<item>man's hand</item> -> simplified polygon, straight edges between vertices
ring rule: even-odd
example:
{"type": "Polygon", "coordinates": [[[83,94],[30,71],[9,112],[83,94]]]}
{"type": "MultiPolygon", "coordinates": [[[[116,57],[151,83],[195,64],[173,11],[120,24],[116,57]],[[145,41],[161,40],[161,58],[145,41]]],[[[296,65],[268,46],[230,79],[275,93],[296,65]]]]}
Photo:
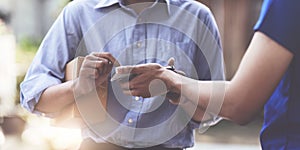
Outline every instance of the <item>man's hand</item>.
{"type": "Polygon", "coordinates": [[[124,94],[135,96],[140,96],[145,98],[165,94],[171,89],[171,76],[176,75],[176,73],[172,71],[167,69],[167,68],[155,63],[151,63],[149,64],[145,64],[133,66],[125,66],[117,68],[117,73],[120,74],[134,74],[134,78],[126,80],[120,80],[120,84],[123,90],[124,94]]]}
{"type": "Polygon", "coordinates": [[[100,86],[105,81],[106,81],[108,76],[112,69],[114,63],[117,63],[116,59],[109,53],[98,53],[94,52],[86,56],[80,69],[79,76],[79,78],[75,80],[74,85],[76,97],[87,94],[95,89],[100,86]]]}

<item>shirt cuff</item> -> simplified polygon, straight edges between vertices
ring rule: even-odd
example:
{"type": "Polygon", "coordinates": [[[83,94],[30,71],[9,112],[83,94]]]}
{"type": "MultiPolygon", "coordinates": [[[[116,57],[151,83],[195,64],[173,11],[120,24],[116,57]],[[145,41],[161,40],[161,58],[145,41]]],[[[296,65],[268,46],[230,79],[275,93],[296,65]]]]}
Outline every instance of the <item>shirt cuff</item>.
{"type": "Polygon", "coordinates": [[[21,106],[28,110],[29,112],[37,114],[42,114],[42,113],[37,111],[34,109],[35,105],[39,102],[40,97],[44,90],[51,86],[56,85],[61,83],[61,81],[60,80],[56,78],[46,74],[41,74],[43,75],[38,75],[29,79],[26,79],[21,83],[20,88],[20,98],[21,106]]]}

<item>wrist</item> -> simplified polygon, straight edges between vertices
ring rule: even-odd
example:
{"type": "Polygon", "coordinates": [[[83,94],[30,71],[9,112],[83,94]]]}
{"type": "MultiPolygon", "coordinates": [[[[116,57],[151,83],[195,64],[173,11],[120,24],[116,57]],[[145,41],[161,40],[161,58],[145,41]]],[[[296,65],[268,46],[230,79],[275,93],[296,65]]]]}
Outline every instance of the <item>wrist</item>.
{"type": "Polygon", "coordinates": [[[181,80],[181,75],[180,75],[177,73],[171,70],[165,69],[164,70],[164,71],[160,79],[166,84],[167,88],[168,91],[175,94],[180,95],[180,86],[178,86],[179,83],[177,82],[181,80]]]}
{"type": "Polygon", "coordinates": [[[83,88],[80,87],[80,82],[79,78],[77,78],[68,82],[71,82],[71,89],[70,89],[73,94],[74,98],[76,98],[80,97],[80,96],[85,94],[86,93],[83,88]]]}
{"type": "Polygon", "coordinates": [[[68,99],[68,104],[70,104],[74,102],[75,100],[74,85],[74,81],[70,80],[71,81],[67,81],[66,84],[66,92],[68,93],[64,93],[67,95],[68,95],[67,101],[68,99]]]}

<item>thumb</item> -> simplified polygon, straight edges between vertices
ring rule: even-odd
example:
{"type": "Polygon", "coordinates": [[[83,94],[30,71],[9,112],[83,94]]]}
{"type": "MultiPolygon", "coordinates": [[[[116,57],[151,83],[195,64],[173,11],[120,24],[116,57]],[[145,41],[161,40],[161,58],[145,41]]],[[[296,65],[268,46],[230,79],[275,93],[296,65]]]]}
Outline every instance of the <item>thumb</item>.
{"type": "Polygon", "coordinates": [[[168,66],[174,66],[175,64],[175,59],[176,58],[173,57],[169,58],[168,62],[168,66]]]}

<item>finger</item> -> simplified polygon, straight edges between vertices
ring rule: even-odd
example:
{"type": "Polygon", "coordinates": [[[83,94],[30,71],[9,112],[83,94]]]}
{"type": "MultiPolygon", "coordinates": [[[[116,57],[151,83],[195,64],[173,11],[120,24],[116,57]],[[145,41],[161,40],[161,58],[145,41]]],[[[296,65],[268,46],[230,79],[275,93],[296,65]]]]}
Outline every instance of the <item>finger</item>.
{"type": "Polygon", "coordinates": [[[116,73],[121,74],[141,74],[154,69],[158,69],[161,68],[161,65],[154,63],[150,63],[148,64],[143,64],[132,66],[121,66],[116,68],[116,73]]]}
{"type": "Polygon", "coordinates": [[[86,61],[85,61],[83,66],[81,67],[84,68],[88,68],[97,69],[99,71],[100,69],[100,71],[104,69],[103,66],[104,68],[105,63],[106,62],[101,60],[97,61],[99,60],[95,61],[88,60],[86,61]]]}
{"type": "Polygon", "coordinates": [[[105,63],[105,67],[104,74],[107,75],[111,72],[113,67],[113,63],[112,63],[109,61],[106,65],[105,63]]]}
{"type": "Polygon", "coordinates": [[[109,57],[112,57],[114,62],[116,60],[108,53],[106,54],[98,53],[94,52],[90,54],[87,59],[90,60],[94,60],[95,62],[95,60],[99,61],[103,61],[104,65],[102,67],[101,65],[97,66],[95,66],[99,69],[100,69],[102,70],[98,70],[102,73],[107,74],[111,72],[113,66],[113,62],[109,60],[112,59],[109,57]],[[108,55],[108,57],[104,56],[107,55],[108,55]]]}
{"type": "Polygon", "coordinates": [[[85,77],[86,77],[90,78],[95,79],[99,77],[99,74],[97,69],[89,68],[82,68],[80,71],[80,76],[85,77]]]}
{"type": "Polygon", "coordinates": [[[138,91],[139,90],[134,89],[132,90],[123,90],[123,93],[126,95],[135,96],[139,96],[138,91]]]}
{"type": "Polygon", "coordinates": [[[175,64],[175,59],[176,58],[173,57],[169,58],[168,62],[168,66],[174,66],[175,64]]]}
{"type": "Polygon", "coordinates": [[[179,102],[179,100],[175,100],[169,99],[169,102],[174,105],[179,105],[180,100],[179,102]]]}
{"type": "Polygon", "coordinates": [[[96,53],[94,52],[89,55],[87,56],[86,57],[85,59],[92,61],[102,61],[110,63],[109,64],[113,62],[109,61],[111,60],[105,57],[100,57],[102,56],[98,54],[100,53],[96,53]]]}
{"type": "Polygon", "coordinates": [[[92,53],[86,56],[85,57],[86,60],[96,61],[97,60],[105,59],[106,58],[99,57],[94,54],[96,53],[92,53]]]}
{"type": "Polygon", "coordinates": [[[121,67],[117,67],[116,70],[116,74],[130,74],[131,70],[136,66],[119,66],[121,67]]]}
{"type": "Polygon", "coordinates": [[[133,78],[131,78],[129,83],[136,86],[137,85],[144,85],[149,83],[154,79],[150,77],[149,76],[151,75],[144,73],[146,74],[141,74],[137,75],[133,78]]]}
{"type": "Polygon", "coordinates": [[[87,59],[84,63],[83,67],[95,68],[98,69],[99,73],[102,74],[109,74],[111,72],[112,68],[112,64],[110,63],[109,62],[107,59],[103,58],[99,58],[99,60],[89,60],[87,59]]]}
{"type": "Polygon", "coordinates": [[[104,58],[108,60],[116,67],[120,66],[120,63],[114,58],[116,57],[113,57],[111,53],[106,52],[96,53],[97,52],[91,54],[97,57],[101,57],[104,58]]]}
{"type": "Polygon", "coordinates": [[[105,74],[107,71],[107,66],[108,66],[110,61],[104,58],[100,58],[105,60],[102,62],[102,64],[101,68],[97,68],[100,70],[98,71],[102,73],[100,74],[105,74]]]}
{"type": "Polygon", "coordinates": [[[151,63],[147,64],[143,64],[137,65],[132,68],[130,73],[135,74],[140,74],[150,71],[161,68],[162,66],[160,64],[154,63],[151,63]]]}
{"type": "Polygon", "coordinates": [[[129,90],[124,89],[123,92],[123,94],[132,96],[130,90],[128,89],[129,90]]]}
{"type": "Polygon", "coordinates": [[[124,83],[120,82],[122,83],[118,82],[120,83],[120,88],[121,86],[122,90],[128,90],[133,89],[133,86],[130,87],[130,86],[129,82],[122,82],[124,83]]]}

